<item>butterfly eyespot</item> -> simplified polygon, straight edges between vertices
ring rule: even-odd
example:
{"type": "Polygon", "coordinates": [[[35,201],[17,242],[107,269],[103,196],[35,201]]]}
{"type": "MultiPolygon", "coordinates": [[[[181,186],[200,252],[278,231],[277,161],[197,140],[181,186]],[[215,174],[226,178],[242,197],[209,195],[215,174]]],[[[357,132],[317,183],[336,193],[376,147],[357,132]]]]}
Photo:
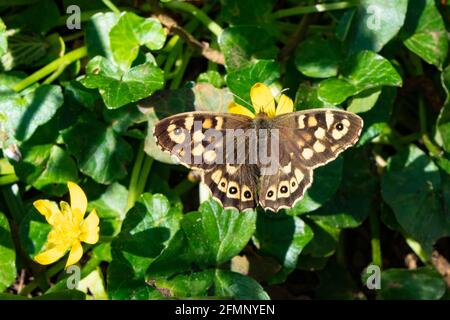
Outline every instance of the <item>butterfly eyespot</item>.
{"type": "Polygon", "coordinates": [[[272,190],[267,193],[267,197],[269,197],[269,198],[273,196],[274,192],[272,190]]]}
{"type": "Polygon", "coordinates": [[[295,187],[296,183],[293,181],[291,184],[292,187],[295,187]]]}
{"type": "Polygon", "coordinates": [[[221,185],[223,187],[225,187],[226,183],[225,185],[225,182],[222,182],[221,185]]]}
{"type": "Polygon", "coordinates": [[[287,193],[288,189],[286,186],[282,186],[280,189],[281,193],[287,193]]]}
{"type": "Polygon", "coordinates": [[[237,192],[237,188],[235,187],[230,187],[229,189],[229,193],[232,194],[236,194],[237,192]]]}
{"type": "Polygon", "coordinates": [[[174,134],[177,135],[181,134],[181,128],[177,127],[176,129],[175,127],[174,134]]]}
{"type": "Polygon", "coordinates": [[[251,197],[251,192],[249,191],[245,191],[244,193],[244,197],[248,199],[252,198],[251,197]]]}
{"type": "Polygon", "coordinates": [[[344,125],[342,123],[338,123],[337,125],[336,123],[336,128],[338,131],[342,131],[344,129],[344,125]]]}

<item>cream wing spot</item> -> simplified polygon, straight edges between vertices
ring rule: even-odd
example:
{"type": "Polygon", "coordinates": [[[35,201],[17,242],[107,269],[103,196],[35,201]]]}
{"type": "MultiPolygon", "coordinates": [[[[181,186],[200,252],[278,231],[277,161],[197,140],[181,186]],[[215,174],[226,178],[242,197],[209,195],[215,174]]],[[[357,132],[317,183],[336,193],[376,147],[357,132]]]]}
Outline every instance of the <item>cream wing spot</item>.
{"type": "Polygon", "coordinates": [[[253,201],[253,194],[248,186],[244,185],[242,188],[241,201],[253,201]]]}
{"type": "Polygon", "coordinates": [[[290,189],[291,193],[294,193],[298,188],[299,183],[297,181],[295,177],[292,177],[290,180],[290,189]]]}
{"type": "Polygon", "coordinates": [[[307,160],[311,159],[313,155],[314,154],[312,149],[308,148],[305,148],[302,152],[302,156],[307,160]]]}
{"type": "Polygon", "coordinates": [[[325,138],[326,133],[325,129],[321,128],[320,126],[319,128],[315,130],[314,135],[317,139],[321,140],[325,138]]]}
{"type": "Polygon", "coordinates": [[[186,130],[181,130],[180,128],[180,132],[176,133],[176,132],[178,128],[175,128],[175,129],[169,132],[169,136],[172,141],[178,144],[180,144],[185,141],[186,135],[184,132],[186,130]]]}
{"type": "Polygon", "coordinates": [[[325,145],[320,142],[321,141],[316,141],[313,146],[314,151],[320,153],[324,152],[325,150],[325,145]]]}
{"type": "Polygon", "coordinates": [[[297,120],[298,122],[298,126],[300,129],[304,129],[305,127],[304,119],[307,117],[304,115],[300,115],[297,120]]]}
{"type": "Polygon", "coordinates": [[[308,121],[308,127],[313,127],[317,126],[318,123],[315,117],[313,116],[309,116],[308,121]]]}
{"type": "Polygon", "coordinates": [[[215,129],[217,130],[221,130],[223,126],[223,121],[224,123],[223,117],[215,117],[216,123],[215,129]]]}
{"type": "Polygon", "coordinates": [[[296,168],[294,172],[295,178],[297,182],[297,184],[300,184],[303,179],[304,179],[304,175],[302,171],[300,169],[296,168]]]}
{"type": "Polygon", "coordinates": [[[221,180],[222,174],[222,170],[219,169],[215,171],[214,172],[211,176],[211,179],[218,185],[221,180]]]}
{"type": "Polygon", "coordinates": [[[226,167],[227,174],[228,172],[230,175],[234,175],[237,172],[238,168],[239,167],[235,166],[227,164],[226,167]]]}
{"type": "Polygon", "coordinates": [[[192,151],[192,154],[195,156],[201,156],[204,152],[205,149],[202,144],[198,144],[192,151]]]}
{"type": "Polygon", "coordinates": [[[217,155],[215,151],[213,150],[209,150],[204,153],[204,160],[208,163],[213,163],[216,159],[217,155]]]}
{"type": "Polygon", "coordinates": [[[194,123],[194,117],[190,116],[186,118],[184,124],[185,128],[189,131],[191,130],[194,123]]]}
{"type": "Polygon", "coordinates": [[[328,111],[325,114],[325,118],[328,131],[330,129],[334,122],[334,116],[332,112],[328,111]]]}
{"type": "Polygon", "coordinates": [[[347,119],[343,119],[342,122],[345,127],[350,127],[350,121],[347,119]]]}
{"type": "Polygon", "coordinates": [[[194,131],[193,137],[192,135],[194,141],[196,142],[200,142],[201,141],[205,138],[205,136],[200,130],[195,132],[194,131]]]}
{"type": "Polygon", "coordinates": [[[208,129],[212,127],[212,120],[209,118],[207,118],[203,120],[202,126],[204,129],[208,129]]]}
{"type": "Polygon", "coordinates": [[[285,166],[281,168],[283,173],[285,174],[289,174],[291,171],[291,169],[292,165],[290,161],[288,164],[288,165],[285,166]]]}
{"type": "Polygon", "coordinates": [[[274,201],[276,198],[276,187],[273,185],[269,187],[267,192],[266,195],[265,194],[267,200],[274,201]]]}

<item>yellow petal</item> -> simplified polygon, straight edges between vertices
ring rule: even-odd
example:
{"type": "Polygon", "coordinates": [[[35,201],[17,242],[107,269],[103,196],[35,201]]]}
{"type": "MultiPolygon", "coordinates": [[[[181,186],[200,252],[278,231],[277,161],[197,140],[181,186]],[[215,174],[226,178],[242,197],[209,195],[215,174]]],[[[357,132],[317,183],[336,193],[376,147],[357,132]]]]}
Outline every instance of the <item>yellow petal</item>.
{"type": "Polygon", "coordinates": [[[84,242],[91,244],[95,244],[98,241],[99,237],[99,218],[97,214],[95,209],[94,209],[83,222],[81,226],[81,233],[79,239],[84,242]]]}
{"type": "Polygon", "coordinates": [[[44,215],[47,221],[50,225],[53,225],[56,217],[59,216],[60,218],[61,214],[61,213],[56,203],[52,201],[46,200],[38,200],[33,203],[33,204],[36,209],[43,215],[44,215]]]}
{"type": "Polygon", "coordinates": [[[70,251],[68,259],[65,267],[67,268],[69,266],[77,263],[81,258],[83,254],[83,249],[81,244],[80,241],[76,241],[73,245],[70,251]]]}
{"type": "Polygon", "coordinates": [[[247,116],[251,118],[255,118],[255,114],[248,109],[234,102],[231,102],[228,106],[228,112],[230,113],[239,114],[247,116]]]}
{"type": "Polygon", "coordinates": [[[279,115],[293,112],[293,101],[287,96],[283,94],[282,94],[279,100],[279,102],[276,109],[276,115],[279,115]]]}
{"type": "Polygon", "coordinates": [[[67,250],[67,247],[63,246],[57,246],[46,250],[40,253],[34,257],[34,260],[38,262],[39,264],[46,265],[54,263],[62,257],[63,257],[67,250]]]}
{"type": "Polygon", "coordinates": [[[251,100],[256,114],[263,112],[267,114],[269,117],[273,117],[275,114],[275,102],[270,90],[267,86],[262,83],[257,83],[252,86],[250,93],[251,100]]]}
{"type": "Polygon", "coordinates": [[[71,182],[67,183],[69,189],[70,197],[70,202],[72,209],[79,209],[81,213],[83,216],[86,211],[87,207],[87,199],[85,194],[81,188],[75,183],[71,182]]]}

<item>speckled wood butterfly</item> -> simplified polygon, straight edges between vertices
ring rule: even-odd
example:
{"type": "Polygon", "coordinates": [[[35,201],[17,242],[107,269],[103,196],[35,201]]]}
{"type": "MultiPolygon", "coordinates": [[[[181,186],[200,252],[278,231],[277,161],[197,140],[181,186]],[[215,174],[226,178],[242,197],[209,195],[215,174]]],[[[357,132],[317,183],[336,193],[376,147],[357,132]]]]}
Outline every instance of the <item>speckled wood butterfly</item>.
{"type": "Polygon", "coordinates": [[[301,199],[313,180],[313,169],[332,161],[343,151],[356,143],[362,130],[363,122],[360,117],[352,113],[335,109],[314,109],[306,111],[287,113],[270,117],[262,111],[252,118],[243,114],[199,112],[191,112],[175,115],[159,121],[155,127],[154,136],[161,149],[169,152],[183,164],[195,170],[200,170],[203,182],[211,190],[212,196],[226,208],[231,207],[241,211],[254,208],[259,204],[262,208],[277,211],[283,208],[291,208],[301,199]]]}

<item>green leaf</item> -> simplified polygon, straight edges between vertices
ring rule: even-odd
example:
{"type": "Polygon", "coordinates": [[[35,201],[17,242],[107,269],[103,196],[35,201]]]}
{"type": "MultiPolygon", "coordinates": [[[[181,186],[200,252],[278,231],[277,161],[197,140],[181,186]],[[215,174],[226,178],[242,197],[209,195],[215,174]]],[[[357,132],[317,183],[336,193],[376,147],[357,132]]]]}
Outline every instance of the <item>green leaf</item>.
{"type": "Polygon", "coordinates": [[[161,278],[154,281],[156,287],[159,291],[164,293],[168,297],[184,298],[191,297],[213,296],[218,298],[227,299],[232,298],[238,300],[266,300],[270,299],[268,295],[258,283],[250,277],[237,273],[225,270],[215,269],[209,269],[204,271],[184,275],[178,275],[170,279],[161,278]]]}
{"type": "Polygon", "coordinates": [[[383,198],[389,206],[393,209],[396,218],[400,225],[410,236],[421,244],[427,253],[431,253],[432,246],[439,238],[450,234],[450,221],[448,218],[447,204],[449,200],[446,192],[449,187],[448,177],[442,180],[438,168],[428,156],[422,151],[413,145],[408,147],[389,159],[387,169],[382,179],[381,190],[383,198]]]}
{"type": "Polygon", "coordinates": [[[8,46],[8,42],[6,34],[6,26],[3,21],[4,20],[0,19],[0,56],[2,56],[7,52],[8,46]]]}
{"type": "Polygon", "coordinates": [[[229,88],[239,99],[235,99],[237,103],[247,105],[242,101],[250,102],[250,88],[257,82],[261,82],[270,85],[280,76],[279,67],[278,63],[272,60],[260,60],[260,61],[235,71],[227,73],[226,82],[229,88]]]}
{"type": "Polygon", "coordinates": [[[345,63],[342,68],[341,73],[339,78],[332,78],[324,80],[319,85],[318,94],[320,100],[333,104],[339,104],[343,102],[349,97],[369,89],[384,86],[402,86],[402,79],[390,62],[381,56],[370,51],[363,51],[350,57],[345,63]]]}
{"type": "Polygon", "coordinates": [[[276,47],[274,38],[263,28],[258,26],[238,26],[234,27],[229,27],[222,32],[218,40],[220,48],[225,58],[225,65],[228,71],[236,71],[254,63],[260,60],[267,60],[276,58],[278,49],[276,47]]]}
{"type": "Polygon", "coordinates": [[[306,192],[302,200],[297,203],[294,208],[287,210],[288,215],[297,215],[313,211],[319,208],[329,200],[336,192],[340,184],[343,167],[343,161],[342,157],[339,157],[331,163],[325,166],[315,169],[313,175],[313,184],[306,192]]]}
{"type": "Polygon", "coordinates": [[[209,70],[200,74],[197,78],[197,83],[207,83],[211,84],[215,87],[218,88],[222,88],[225,84],[225,82],[222,75],[217,71],[213,70],[209,70]]]}
{"type": "Polygon", "coordinates": [[[309,224],[314,234],[312,241],[307,244],[302,253],[307,254],[315,258],[328,257],[334,254],[338,241],[340,233],[340,229],[321,223],[319,221],[309,224]]]}
{"type": "Polygon", "coordinates": [[[428,63],[432,64],[441,69],[447,55],[448,47],[448,42],[447,33],[443,19],[438,9],[434,0],[416,0],[414,5],[410,4],[408,10],[404,28],[402,36],[403,42],[407,48],[419,56],[428,63]]]}
{"type": "Polygon", "coordinates": [[[258,215],[256,224],[255,241],[261,253],[276,258],[279,263],[284,267],[290,269],[295,269],[299,255],[305,247],[313,238],[313,230],[299,218],[285,215],[275,217],[272,213],[268,213],[261,211],[258,215]]]}
{"type": "Polygon", "coordinates": [[[32,208],[30,204],[27,213],[20,223],[19,230],[19,235],[20,241],[25,251],[31,259],[37,254],[41,252],[47,239],[48,234],[52,227],[48,224],[43,216],[33,207],[32,208]]]}
{"type": "Polygon", "coordinates": [[[172,207],[166,197],[162,195],[152,195],[147,193],[142,195],[134,207],[128,213],[123,223],[121,233],[112,241],[112,253],[113,259],[109,267],[108,274],[109,293],[112,299],[130,299],[135,298],[146,299],[160,295],[157,291],[149,286],[145,282],[145,272],[149,266],[161,252],[179,228],[180,221],[182,217],[182,213],[177,207],[172,207]]]}
{"type": "Polygon", "coordinates": [[[118,21],[111,29],[109,33],[110,40],[110,44],[115,62],[123,69],[125,70],[129,68],[138,55],[140,46],[144,45],[151,50],[156,50],[161,49],[164,44],[166,37],[164,30],[159,20],[152,18],[143,18],[131,12],[123,12],[118,21]]]}
{"type": "Polygon", "coordinates": [[[14,282],[17,273],[15,260],[16,258],[16,254],[12,239],[9,223],[7,217],[0,211],[0,292],[2,292],[14,282]]]}
{"type": "Polygon", "coordinates": [[[196,258],[198,265],[203,266],[219,265],[229,260],[240,252],[247,243],[255,230],[256,215],[256,211],[250,211],[243,214],[235,210],[224,210],[215,200],[210,200],[201,204],[199,211],[188,213],[181,222],[182,229],[186,235],[192,253],[196,258]]]}
{"type": "MultiPolygon", "coordinates": [[[[350,21],[350,25],[346,26],[347,32],[347,36],[345,40],[350,52],[356,52],[364,50],[369,50],[379,52],[391,39],[395,37],[404,24],[406,14],[408,5],[408,0],[399,0],[395,1],[387,0],[361,0],[354,15],[350,21]]],[[[341,21],[341,23],[346,23],[346,21],[341,21]]]]}
{"type": "Polygon", "coordinates": [[[48,122],[54,116],[56,112],[61,106],[63,102],[63,95],[60,87],[51,85],[42,85],[34,89],[35,88],[28,89],[20,94],[4,87],[0,88],[0,132],[2,137],[0,141],[0,146],[4,147],[16,141],[25,141],[30,138],[38,127],[48,122]]]}
{"type": "Polygon", "coordinates": [[[101,56],[97,56],[90,61],[86,67],[86,76],[80,80],[82,84],[88,88],[98,88],[101,95],[107,107],[113,109],[118,108],[131,102],[137,101],[148,96],[157,90],[163,87],[164,83],[163,71],[152,63],[148,62],[138,65],[126,71],[122,71],[119,67],[101,56]]]}
{"type": "Polygon", "coordinates": [[[315,36],[307,39],[299,44],[296,51],[295,60],[295,65],[300,72],[309,77],[318,78],[326,78],[338,75],[338,68],[343,56],[341,44],[336,38],[331,38],[325,39],[315,36]]]}
{"type": "Polygon", "coordinates": [[[447,66],[444,70],[441,75],[441,82],[444,89],[446,93],[446,99],[444,105],[441,110],[441,111],[437,120],[437,132],[442,145],[445,151],[450,152],[450,66],[447,66]]]}
{"type": "Polygon", "coordinates": [[[446,286],[440,274],[436,270],[431,267],[423,267],[415,270],[399,269],[392,269],[384,270],[381,274],[381,290],[378,291],[378,298],[386,300],[394,299],[397,300],[439,300],[444,294],[446,290],[446,286]]]}
{"type": "Polygon", "coordinates": [[[261,25],[267,22],[269,15],[276,1],[272,0],[248,0],[244,1],[236,0],[221,0],[221,12],[220,14],[223,19],[233,25],[237,25],[241,24],[246,25],[253,24],[257,25],[261,25]]]}
{"type": "Polygon", "coordinates": [[[110,43],[109,33],[112,28],[117,22],[119,18],[119,15],[111,12],[105,13],[98,13],[92,16],[86,24],[85,28],[86,32],[86,45],[88,50],[88,54],[91,59],[97,56],[102,56],[108,59],[109,61],[113,61],[113,55],[111,50],[110,43]]]}
{"type": "Polygon", "coordinates": [[[85,117],[80,119],[75,125],[63,132],[63,138],[70,153],[74,155],[78,161],[80,171],[89,176],[99,183],[108,184],[118,180],[126,176],[127,172],[126,166],[132,157],[133,152],[129,144],[122,138],[115,133],[113,129],[94,119],[85,117]]]}
{"type": "Polygon", "coordinates": [[[125,187],[118,183],[112,183],[99,198],[89,202],[89,211],[95,208],[100,218],[100,231],[102,236],[115,236],[120,230],[122,222],[125,218],[128,194],[128,191],[125,187]]]}
{"type": "Polygon", "coordinates": [[[353,228],[358,226],[367,218],[377,183],[377,181],[371,169],[370,164],[367,160],[367,155],[363,148],[354,148],[344,152],[344,166],[341,183],[337,191],[332,198],[317,210],[308,214],[309,217],[318,223],[324,224],[336,228],[353,228]]]}
{"type": "Polygon", "coordinates": [[[67,153],[64,149],[56,145],[46,144],[48,145],[40,145],[22,148],[21,150],[23,158],[15,166],[16,173],[19,178],[37,189],[54,196],[61,196],[67,192],[66,185],[68,181],[78,181],[78,171],[76,163],[67,153]]]}
{"type": "Polygon", "coordinates": [[[38,33],[44,34],[57,25],[60,17],[58,6],[56,4],[53,0],[42,0],[37,3],[31,5],[25,6],[23,10],[16,14],[9,17],[8,28],[13,29],[19,28],[38,33]],[[45,19],[41,18],[45,16],[45,19]]]}
{"type": "Polygon", "coordinates": [[[295,110],[299,111],[304,110],[315,108],[329,107],[333,107],[333,105],[329,103],[324,102],[318,98],[318,85],[313,85],[307,82],[302,82],[299,86],[296,93],[294,104],[295,110]]]}
{"type": "Polygon", "coordinates": [[[366,112],[370,110],[374,107],[378,100],[383,89],[377,88],[372,88],[361,93],[353,97],[348,106],[346,110],[355,113],[362,113],[366,112]]]}

